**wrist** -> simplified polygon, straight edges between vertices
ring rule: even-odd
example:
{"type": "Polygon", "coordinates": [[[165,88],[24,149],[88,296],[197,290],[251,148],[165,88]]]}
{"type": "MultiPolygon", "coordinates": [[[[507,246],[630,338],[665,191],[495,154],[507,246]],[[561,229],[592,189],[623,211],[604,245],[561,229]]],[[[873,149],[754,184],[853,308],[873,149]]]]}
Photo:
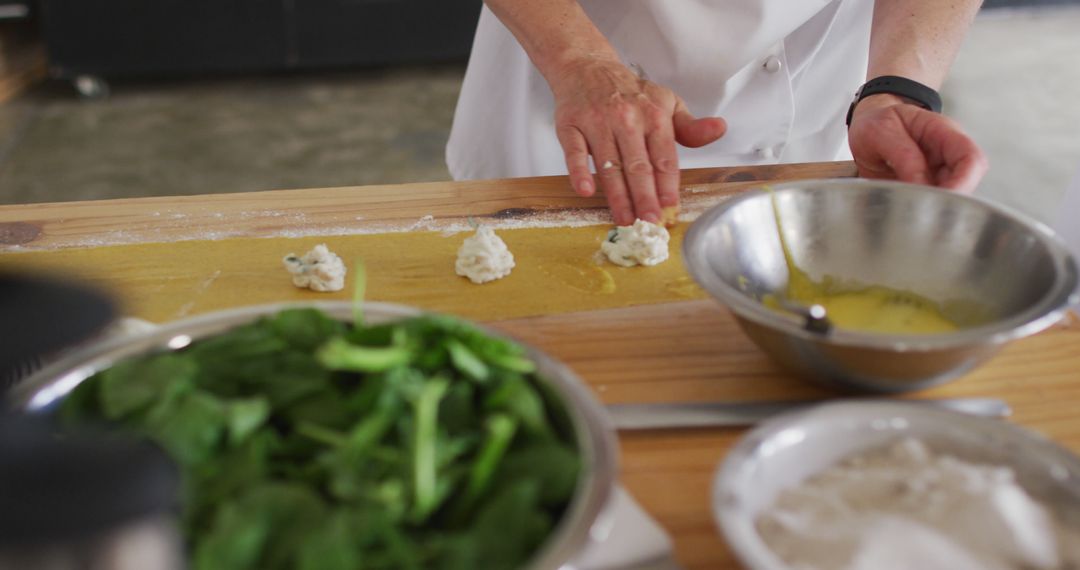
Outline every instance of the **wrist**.
{"type": "Polygon", "coordinates": [[[615,50],[597,50],[593,51],[573,50],[552,59],[541,71],[553,93],[558,98],[563,91],[574,91],[580,89],[582,78],[588,75],[590,69],[601,67],[615,66],[624,67],[615,50]]]}
{"type": "Polygon", "coordinates": [[[865,110],[909,103],[930,111],[939,113],[942,109],[942,103],[941,98],[937,91],[917,81],[900,76],[879,76],[865,83],[858,91],[848,109],[846,123],[849,127],[857,110],[861,108],[865,110]],[[876,99],[876,103],[864,105],[862,101],[876,99]]]}
{"type": "Polygon", "coordinates": [[[851,120],[853,123],[856,118],[863,114],[877,110],[898,105],[909,104],[919,106],[918,103],[906,98],[897,95],[886,93],[879,93],[864,98],[855,102],[851,120]]]}

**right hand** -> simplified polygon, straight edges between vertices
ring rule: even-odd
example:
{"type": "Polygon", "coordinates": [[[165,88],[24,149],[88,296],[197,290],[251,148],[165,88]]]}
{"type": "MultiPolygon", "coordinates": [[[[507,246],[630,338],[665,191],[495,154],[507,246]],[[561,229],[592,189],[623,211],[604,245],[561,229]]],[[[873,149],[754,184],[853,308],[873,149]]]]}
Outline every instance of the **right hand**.
{"type": "Polygon", "coordinates": [[[719,139],[726,131],[726,122],[718,117],[695,119],[680,98],[669,89],[639,77],[619,61],[610,59],[590,59],[568,67],[551,84],[556,103],[555,122],[557,136],[564,151],[571,185],[577,194],[589,197],[597,188],[587,160],[591,155],[616,225],[630,225],[637,218],[654,223],[661,222],[661,209],[679,206],[679,166],[675,143],[698,148],[719,139]]]}

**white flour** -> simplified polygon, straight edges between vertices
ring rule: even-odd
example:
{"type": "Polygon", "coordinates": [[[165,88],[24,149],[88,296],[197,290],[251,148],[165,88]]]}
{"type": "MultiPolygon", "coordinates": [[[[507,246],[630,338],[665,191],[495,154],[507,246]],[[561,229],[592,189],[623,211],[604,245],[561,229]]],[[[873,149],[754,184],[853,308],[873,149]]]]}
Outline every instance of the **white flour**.
{"type": "MultiPolygon", "coordinates": [[[[442,216],[426,215],[418,219],[370,219],[354,212],[323,208],[308,212],[295,209],[273,210],[246,210],[223,213],[211,210],[212,205],[186,206],[183,211],[166,210],[139,214],[123,214],[122,226],[126,229],[103,230],[87,233],[79,229],[80,219],[70,220],[78,231],[67,229],[65,225],[69,220],[60,219],[47,222],[48,240],[12,245],[0,245],[0,252],[21,252],[26,251],[202,240],[213,241],[240,238],[290,238],[397,233],[413,231],[435,231],[447,235],[470,231],[471,225],[465,216],[442,216]]],[[[603,208],[572,208],[556,210],[540,210],[525,217],[485,218],[484,224],[497,230],[511,229],[580,227],[611,224],[610,212],[603,208]]],[[[728,198],[729,194],[716,194],[716,189],[708,186],[693,186],[683,197],[678,222],[692,222],[703,212],[728,198]]],[[[92,216],[110,221],[108,214],[95,209],[92,216]]]]}
{"type": "Polygon", "coordinates": [[[855,456],[784,492],[756,521],[759,533],[770,548],[795,569],[889,570],[893,569],[948,570],[1062,570],[1080,568],[1080,530],[1065,527],[1048,508],[1031,497],[1017,484],[1013,471],[1006,467],[971,464],[946,455],[935,454],[919,441],[907,438],[889,448],[855,456]]]}

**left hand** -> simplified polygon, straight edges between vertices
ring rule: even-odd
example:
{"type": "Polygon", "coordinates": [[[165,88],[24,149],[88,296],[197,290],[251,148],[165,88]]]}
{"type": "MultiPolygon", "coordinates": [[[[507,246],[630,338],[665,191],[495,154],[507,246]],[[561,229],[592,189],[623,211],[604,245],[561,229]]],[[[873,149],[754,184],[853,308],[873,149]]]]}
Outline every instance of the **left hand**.
{"type": "Polygon", "coordinates": [[[881,179],[894,179],[904,182],[937,186],[968,193],[974,190],[988,169],[988,159],[971,138],[966,135],[954,121],[940,114],[929,111],[889,94],[878,94],[860,101],[854,112],[848,134],[850,147],[861,177],[881,179]]]}

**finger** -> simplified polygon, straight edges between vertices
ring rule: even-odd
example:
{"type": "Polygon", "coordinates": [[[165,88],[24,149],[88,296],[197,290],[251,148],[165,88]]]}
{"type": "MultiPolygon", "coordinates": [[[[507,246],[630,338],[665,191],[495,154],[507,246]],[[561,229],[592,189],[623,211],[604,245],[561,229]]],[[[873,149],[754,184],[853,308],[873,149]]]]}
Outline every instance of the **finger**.
{"type": "Polygon", "coordinates": [[[694,148],[703,146],[717,140],[726,133],[727,125],[724,119],[717,117],[712,117],[697,119],[693,116],[681,99],[676,99],[676,106],[673,114],[673,118],[675,139],[684,146],[694,148]]]}
{"type": "Polygon", "coordinates": [[[661,121],[652,126],[646,137],[646,147],[653,167],[656,192],[661,208],[668,208],[677,207],[679,203],[679,184],[680,174],[674,136],[672,121],[661,121]]]}
{"type": "Polygon", "coordinates": [[[988,161],[984,154],[976,148],[974,153],[968,154],[939,174],[937,185],[965,193],[973,193],[988,170],[989,166],[988,161]]]}
{"type": "Polygon", "coordinates": [[[932,177],[926,159],[921,149],[909,139],[904,141],[897,141],[893,147],[885,149],[883,156],[886,166],[893,171],[896,179],[902,182],[918,184],[932,184],[932,177]]]}
{"type": "Polygon", "coordinates": [[[640,128],[625,130],[621,130],[616,133],[616,141],[623,164],[623,177],[626,182],[633,205],[635,217],[653,223],[658,223],[661,218],[661,210],[655,182],[653,165],[647,150],[644,134],[640,128]]]}
{"type": "Polygon", "coordinates": [[[963,192],[973,192],[990,166],[985,155],[974,141],[964,133],[957,124],[947,118],[934,115],[933,128],[927,128],[919,141],[921,145],[931,157],[931,167],[935,169],[935,183],[939,186],[963,192]]]}
{"type": "Polygon", "coordinates": [[[919,184],[932,184],[932,176],[925,157],[921,149],[911,141],[898,142],[894,147],[888,149],[884,155],[884,162],[892,170],[898,181],[919,184]]]}
{"type": "Polygon", "coordinates": [[[899,131],[890,136],[877,136],[853,139],[853,142],[863,142],[868,140],[865,145],[853,144],[852,151],[860,168],[860,175],[869,178],[894,178],[903,182],[919,184],[931,184],[932,179],[926,157],[918,144],[904,131],[899,131]]]}
{"type": "Polygon", "coordinates": [[[565,126],[557,129],[557,135],[564,152],[570,183],[573,189],[578,195],[587,197],[595,194],[595,182],[589,168],[588,157],[588,147],[585,137],[575,126],[565,126]]]}
{"type": "Polygon", "coordinates": [[[588,133],[587,138],[598,178],[616,225],[631,225],[634,221],[633,205],[624,181],[618,148],[613,137],[608,131],[604,133],[588,133]]]}
{"type": "Polygon", "coordinates": [[[625,109],[611,124],[622,161],[623,175],[633,204],[635,217],[653,223],[658,223],[661,219],[661,209],[657,193],[654,167],[646,144],[646,132],[660,127],[664,121],[660,118],[665,113],[655,106],[647,104],[636,108],[625,109]]]}

